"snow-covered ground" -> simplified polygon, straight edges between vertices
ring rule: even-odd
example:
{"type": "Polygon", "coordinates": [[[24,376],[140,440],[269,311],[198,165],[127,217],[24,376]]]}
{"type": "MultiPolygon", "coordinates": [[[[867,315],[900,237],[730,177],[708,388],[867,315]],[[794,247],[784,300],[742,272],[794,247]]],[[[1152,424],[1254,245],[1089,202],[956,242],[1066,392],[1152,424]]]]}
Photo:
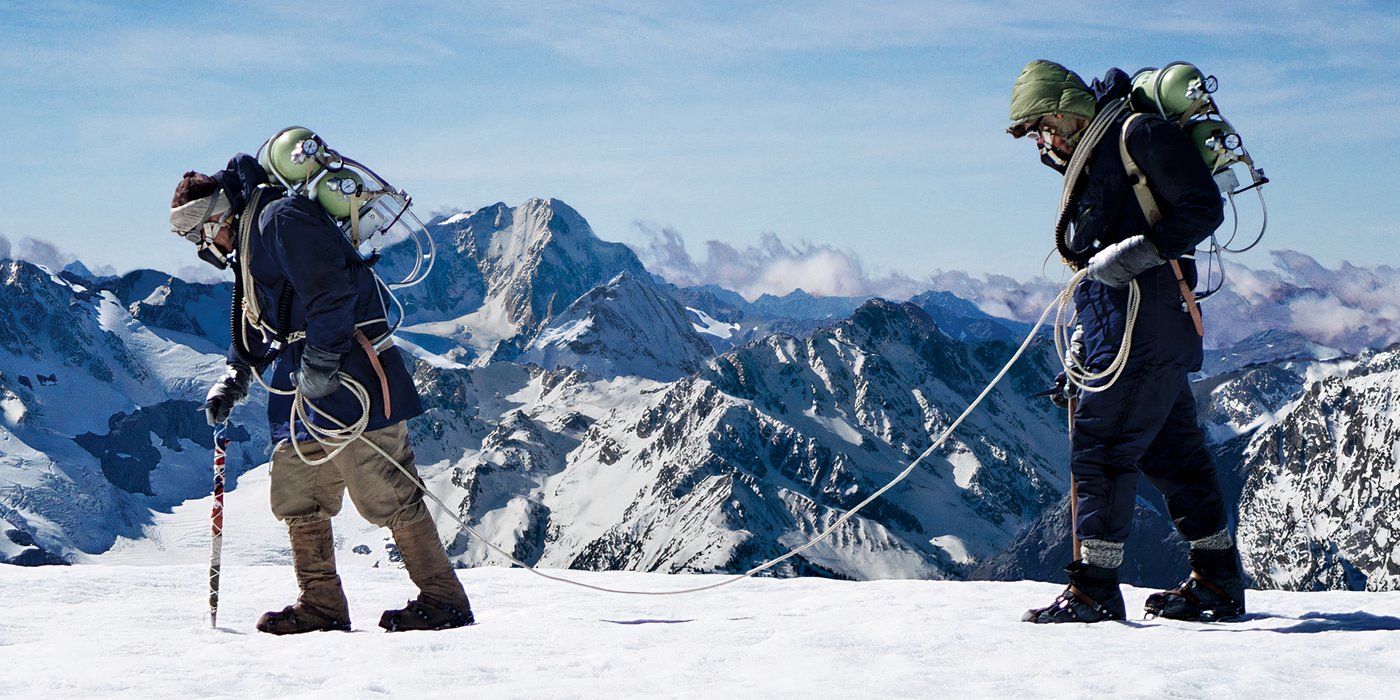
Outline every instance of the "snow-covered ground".
{"type": "MultiPolygon", "coordinates": [[[[267,467],[244,473],[227,500],[224,579],[219,631],[209,629],[206,614],[209,498],[192,499],[156,516],[138,540],[121,539],[112,550],[72,567],[0,567],[0,697],[142,697],[237,696],[359,697],[384,694],[424,697],[747,697],[810,698],[1046,696],[1203,697],[1384,697],[1400,680],[1400,593],[1251,593],[1252,619],[1242,623],[1209,625],[1143,620],[1089,627],[1041,628],[1018,622],[1021,610],[1048,602],[1059,590],[1051,584],[912,581],[846,582],[812,578],[747,580],[722,589],[678,597],[628,597],[598,593],[546,581],[521,570],[487,567],[459,571],[474,600],[480,624],[468,630],[384,636],[375,625],[381,611],[414,595],[407,576],[384,556],[384,531],[362,521],[348,503],[335,523],[340,563],[358,632],[275,639],[252,630],[259,613],[291,603],[295,592],[283,527],[267,512],[267,467]]],[[[713,577],[569,571],[576,580],[631,589],[672,590],[717,580],[713,577]]],[[[1146,590],[1127,589],[1129,609],[1138,617],[1146,590]]]]}
{"type": "MultiPolygon", "coordinates": [[[[219,630],[209,629],[206,612],[206,568],[196,564],[149,566],[0,567],[0,697],[369,697],[749,697],[812,698],[1047,696],[1148,697],[1389,697],[1400,677],[1400,594],[1254,592],[1255,617],[1244,623],[1208,625],[1158,621],[1049,628],[1018,622],[1020,610],[1046,601],[1058,591],[1050,584],[894,581],[844,582],[814,578],[753,580],[692,596],[648,598],[599,594],[550,582],[518,570],[488,567],[459,571],[477,607],[478,626],[445,632],[385,635],[375,625],[380,611],[409,597],[410,585],[403,570],[350,567],[344,571],[356,632],[274,638],[252,630],[258,613],[290,603],[294,584],[289,566],[226,565],[219,630]]],[[[571,572],[567,575],[601,584],[664,590],[715,580],[711,577],[571,572]]],[[[1129,606],[1139,608],[1146,591],[1128,590],[1129,606]]]]}

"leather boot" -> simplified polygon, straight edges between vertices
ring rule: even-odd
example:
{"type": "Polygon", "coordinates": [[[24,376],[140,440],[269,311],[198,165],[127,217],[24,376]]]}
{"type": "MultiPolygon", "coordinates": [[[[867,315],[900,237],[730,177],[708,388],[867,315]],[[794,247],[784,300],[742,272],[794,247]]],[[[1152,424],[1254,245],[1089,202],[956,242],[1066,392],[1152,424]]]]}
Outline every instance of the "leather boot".
{"type": "Polygon", "coordinates": [[[279,635],[330,630],[348,631],[350,627],[348,606],[335,565],[332,528],[330,520],[289,527],[293,562],[300,592],[297,602],[279,611],[266,612],[259,620],[256,627],[259,631],[279,635]]]}
{"type": "Polygon", "coordinates": [[[420,595],[401,609],[386,611],[381,618],[379,625],[388,631],[431,630],[455,628],[473,624],[474,619],[467,596],[448,559],[432,519],[428,516],[408,525],[393,529],[393,536],[410,578],[420,590],[420,595]]]}
{"type": "Polygon", "coordinates": [[[1237,546],[1226,549],[1214,550],[1192,548],[1190,553],[1191,575],[1178,588],[1151,594],[1145,602],[1145,612],[1149,618],[1160,616],[1171,619],[1195,621],[1229,621],[1245,615],[1245,591],[1237,546]]]}
{"type": "Polygon", "coordinates": [[[1071,623],[1090,623],[1125,619],[1125,604],[1119,588],[1118,569],[1093,566],[1077,560],[1064,569],[1069,573],[1070,584],[1049,606],[1030,610],[1023,614],[1022,621],[1040,624],[1071,623]]]}

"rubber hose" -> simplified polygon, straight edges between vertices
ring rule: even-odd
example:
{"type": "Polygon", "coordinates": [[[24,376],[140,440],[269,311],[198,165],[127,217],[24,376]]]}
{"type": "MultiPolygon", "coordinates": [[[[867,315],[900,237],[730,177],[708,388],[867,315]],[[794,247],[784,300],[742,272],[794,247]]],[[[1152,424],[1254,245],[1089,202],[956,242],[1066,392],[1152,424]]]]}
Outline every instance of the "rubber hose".
{"type": "MultiPolygon", "coordinates": [[[[238,358],[260,373],[280,354],[281,348],[270,347],[264,355],[255,355],[244,343],[242,329],[242,310],[245,291],[241,279],[241,275],[235,275],[230,316],[231,343],[238,358]]],[[[292,301],[292,290],[290,285],[285,285],[279,303],[279,325],[276,331],[279,340],[286,337],[292,301]]]]}

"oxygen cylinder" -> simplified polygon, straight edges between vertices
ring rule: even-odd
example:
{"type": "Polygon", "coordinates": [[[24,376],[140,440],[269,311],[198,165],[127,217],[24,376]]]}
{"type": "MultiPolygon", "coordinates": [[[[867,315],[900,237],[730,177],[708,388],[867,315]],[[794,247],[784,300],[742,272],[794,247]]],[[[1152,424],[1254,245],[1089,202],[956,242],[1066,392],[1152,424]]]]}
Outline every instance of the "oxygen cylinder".
{"type": "Polygon", "coordinates": [[[1186,125],[1186,134],[1199,151],[1206,164],[1211,168],[1213,174],[1239,160],[1236,150],[1242,145],[1239,135],[1229,122],[1222,119],[1211,118],[1192,121],[1186,125]]]}
{"type": "Polygon", "coordinates": [[[321,178],[315,183],[314,198],[332,218],[339,220],[349,219],[351,212],[351,195],[362,192],[364,182],[362,177],[348,168],[346,168],[321,178]]]}
{"type": "Polygon", "coordinates": [[[1198,91],[1205,90],[1206,78],[1197,67],[1189,63],[1177,62],[1160,69],[1144,69],[1133,76],[1131,98],[1133,107],[1136,111],[1160,114],[1169,119],[1177,119],[1194,105],[1198,91]]]}
{"type": "Polygon", "coordinates": [[[259,163],[274,180],[279,178],[292,186],[300,185],[313,177],[322,169],[322,165],[316,157],[324,146],[314,133],[303,127],[290,127],[279,132],[266,143],[259,155],[259,163]]]}

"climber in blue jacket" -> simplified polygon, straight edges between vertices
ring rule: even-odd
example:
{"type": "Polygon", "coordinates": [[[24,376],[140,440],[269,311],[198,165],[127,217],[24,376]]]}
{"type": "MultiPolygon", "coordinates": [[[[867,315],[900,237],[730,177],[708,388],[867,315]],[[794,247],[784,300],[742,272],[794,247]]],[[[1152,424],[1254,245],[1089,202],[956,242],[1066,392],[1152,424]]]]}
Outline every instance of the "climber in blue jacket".
{"type": "MultiPolygon", "coordinates": [[[[1082,557],[1067,566],[1071,584],[1051,605],[1026,612],[1026,622],[1093,622],[1126,618],[1117,575],[1131,526],[1140,472],[1162,492],[1170,515],[1182,537],[1190,543],[1191,576],[1178,589],[1156,593],[1147,600],[1148,614],[1185,619],[1226,619],[1245,613],[1242,575],[1214,465],[1198,420],[1187,374],[1200,369],[1203,353],[1201,336],[1172,263],[1180,269],[1187,290],[1197,282],[1192,253],[1224,220],[1221,194],[1196,148],[1176,125],[1155,115],[1137,114],[1123,134],[1130,112],[1115,119],[1093,149],[1073,193],[1072,229],[1060,251],[1071,265],[1089,270],[1073,293],[1078,315],[1076,362],[1091,373],[1106,370],[1122,346],[1129,312],[1129,284],[1135,280],[1141,293],[1127,364],[1118,380],[1105,391],[1082,393],[1075,403],[1070,466],[1077,493],[1075,525],[1082,557]],[[1134,192],[1121,147],[1143,171],[1162,217],[1150,225],[1134,192]]],[[[1076,74],[1051,61],[1032,61],[1013,87],[1010,134],[1034,139],[1043,162],[1064,174],[1091,121],[1110,103],[1129,94],[1131,80],[1116,68],[1089,87],[1076,74]]]]}
{"type": "Polygon", "coordinates": [[[276,635],[350,628],[348,606],[335,565],[331,518],[339,512],[345,491],[367,521],[390,528],[411,579],[421,592],[402,609],[386,611],[379,624],[390,631],[459,627],[473,623],[469,601],[448,560],[419,488],[406,422],[424,411],[403,357],[393,344],[387,317],[388,295],[345,235],[316,201],[273,186],[255,158],[241,153],[213,177],[188,171],[177,187],[171,209],[172,230],[198,246],[200,258],[220,268],[234,267],[233,340],[226,373],[209,391],[205,407],[211,424],[226,421],[233,406],[245,397],[254,374],[273,364],[269,386],[286,393],[294,389],[310,406],[309,419],[324,430],[356,424],[366,409],[341,381],[344,376],[365,388],[369,401],[365,433],[332,454],[292,414],[292,397],[285,393],[270,393],[268,413],[274,445],[270,468],[272,512],[288,525],[300,596],[295,604],[263,615],[256,628],[276,635]]]}

